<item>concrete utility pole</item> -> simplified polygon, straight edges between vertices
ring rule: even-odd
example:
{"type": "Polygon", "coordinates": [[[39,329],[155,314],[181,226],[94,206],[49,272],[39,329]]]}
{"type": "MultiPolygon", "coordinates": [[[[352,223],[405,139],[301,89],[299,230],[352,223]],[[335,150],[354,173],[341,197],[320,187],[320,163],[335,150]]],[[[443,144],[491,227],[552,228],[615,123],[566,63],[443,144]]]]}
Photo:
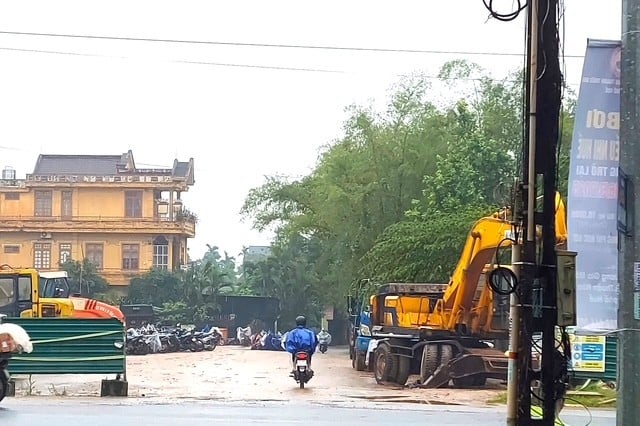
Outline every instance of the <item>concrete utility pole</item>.
{"type": "Polygon", "coordinates": [[[620,285],[618,319],[618,372],[617,425],[637,424],[640,416],[640,358],[638,354],[640,343],[640,240],[637,227],[640,223],[640,148],[639,124],[640,102],[636,89],[640,84],[640,0],[622,0],[621,108],[620,149],[620,183],[618,196],[619,204],[619,221],[622,215],[630,230],[627,236],[619,232],[620,246],[618,281],[620,285]]]}
{"type": "MultiPolygon", "coordinates": [[[[518,325],[520,338],[517,354],[517,401],[517,425],[554,425],[556,414],[557,385],[564,367],[557,362],[555,328],[557,324],[557,269],[555,223],[555,203],[557,163],[556,159],[561,101],[561,75],[559,63],[559,42],[557,32],[558,0],[531,0],[528,9],[528,66],[526,72],[527,86],[526,119],[527,135],[523,151],[523,224],[523,249],[518,292],[521,310],[520,321],[518,325]],[[538,372],[533,371],[531,357],[533,342],[533,333],[541,334],[542,358],[542,369],[538,372]],[[543,419],[532,419],[531,413],[532,397],[531,387],[534,380],[541,382],[541,392],[537,397],[542,406],[543,419]],[[542,244],[540,249],[536,240],[537,226],[542,226],[542,244]],[[538,191],[542,191],[542,204],[537,205],[538,191]]],[[[513,415],[513,406],[509,406],[509,417],[513,415]]],[[[514,421],[508,418],[509,425],[514,421]]]]}

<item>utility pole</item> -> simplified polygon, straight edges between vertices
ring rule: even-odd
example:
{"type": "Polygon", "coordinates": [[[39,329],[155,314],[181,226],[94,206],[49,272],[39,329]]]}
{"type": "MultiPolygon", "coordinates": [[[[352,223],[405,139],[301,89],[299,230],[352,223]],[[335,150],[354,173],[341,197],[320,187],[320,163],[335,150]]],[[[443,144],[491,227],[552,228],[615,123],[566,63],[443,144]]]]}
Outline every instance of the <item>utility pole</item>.
{"type": "Polygon", "coordinates": [[[637,190],[640,186],[640,142],[638,138],[638,131],[640,107],[637,90],[640,80],[640,70],[638,61],[640,61],[640,0],[622,0],[622,19],[621,88],[620,169],[620,183],[618,196],[620,213],[624,214],[630,230],[627,235],[619,232],[619,257],[618,280],[620,285],[619,294],[617,355],[618,359],[617,425],[637,424],[640,411],[640,359],[637,353],[640,346],[640,252],[640,238],[637,233],[637,226],[640,222],[640,194],[637,190]]]}
{"type": "MultiPolygon", "coordinates": [[[[528,66],[526,70],[526,110],[528,114],[525,123],[527,137],[524,144],[522,185],[523,195],[523,245],[522,260],[518,269],[520,274],[517,294],[520,303],[519,340],[517,355],[517,388],[517,425],[553,425],[556,417],[557,384],[564,365],[558,363],[555,332],[557,321],[557,270],[555,223],[555,203],[557,163],[556,157],[559,128],[562,77],[558,60],[559,44],[557,30],[558,0],[530,0],[528,10],[528,33],[527,48],[528,66]],[[531,386],[534,380],[540,381],[542,391],[535,397],[537,402],[541,402],[543,415],[541,419],[531,418],[532,396],[531,386]],[[534,371],[530,354],[533,346],[538,347],[542,346],[542,370],[534,371]],[[541,249],[538,244],[537,230],[539,225],[542,230],[541,249]],[[541,334],[541,342],[533,343],[534,333],[541,334]],[[542,205],[537,203],[541,191],[542,205]]],[[[508,412],[510,418],[515,408],[510,404],[508,412]]],[[[510,389],[510,402],[516,394],[510,389]]],[[[512,342],[517,343],[517,339],[512,338],[512,342]]]]}

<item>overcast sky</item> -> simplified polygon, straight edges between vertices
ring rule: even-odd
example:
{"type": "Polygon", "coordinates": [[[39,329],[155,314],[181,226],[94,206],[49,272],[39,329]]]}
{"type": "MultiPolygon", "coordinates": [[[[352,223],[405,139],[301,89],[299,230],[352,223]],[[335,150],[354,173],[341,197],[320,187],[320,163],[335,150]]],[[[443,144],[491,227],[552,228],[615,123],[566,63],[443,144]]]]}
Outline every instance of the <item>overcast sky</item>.
{"type": "MultiPolygon", "coordinates": [[[[249,189],[261,184],[266,174],[306,175],[314,166],[319,147],[339,137],[347,104],[384,103],[388,89],[401,75],[419,71],[434,75],[446,60],[463,58],[475,61],[500,78],[523,62],[516,56],[421,53],[402,53],[242,46],[234,43],[245,43],[428,50],[459,52],[523,52],[524,15],[512,24],[489,20],[481,0],[325,0],[321,2],[237,0],[225,2],[177,0],[123,1],[7,0],[0,2],[0,31],[222,42],[227,45],[130,41],[0,34],[0,167],[13,166],[20,176],[32,172],[38,153],[83,154],[119,154],[131,149],[139,167],[170,166],[176,156],[184,161],[194,157],[196,184],[185,198],[188,207],[200,216],[196,238],[190,242],[190,256],[198,258],[210,243],[236,256],[244,245],[268,245],[272,236],[251,230],[249,223],[241,223],[238,212],[249,189]]],[[[565,54],[583,56],[588,38],[620,39],[620,0],[566,0],[565,54]]],[[[566,57],[567,81],[577,89],[583,59],[566,57]]],[[[497,0],[493,2],[507,11],[515,1],[497,0]]]]}

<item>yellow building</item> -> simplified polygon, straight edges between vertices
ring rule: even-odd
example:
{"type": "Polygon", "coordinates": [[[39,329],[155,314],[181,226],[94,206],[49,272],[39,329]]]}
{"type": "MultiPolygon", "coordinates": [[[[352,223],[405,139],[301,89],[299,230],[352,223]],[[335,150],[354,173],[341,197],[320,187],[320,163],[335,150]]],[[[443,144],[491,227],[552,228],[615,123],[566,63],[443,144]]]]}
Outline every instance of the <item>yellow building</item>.
{"type": "Polygon", "coordinates": [[[196,217],[183,206],[181,194],[194,184],[194,170],[193,159],[183,163],[175,160],[171,169],[151,169],[137,168],[131,151],[121,155],[40,155],[33,172],[24,179],[16,179],[14,170],[5,167],[0,182],[0,264],[8,264],[14,267],[34,267],[40,270],[57,270],[66,259],[81,260],[85,258],[92,262],[111,285],[126,286],[132,278],[154,267],[174,270],[187,263],[187,239],[195,236],[196,217]]]}

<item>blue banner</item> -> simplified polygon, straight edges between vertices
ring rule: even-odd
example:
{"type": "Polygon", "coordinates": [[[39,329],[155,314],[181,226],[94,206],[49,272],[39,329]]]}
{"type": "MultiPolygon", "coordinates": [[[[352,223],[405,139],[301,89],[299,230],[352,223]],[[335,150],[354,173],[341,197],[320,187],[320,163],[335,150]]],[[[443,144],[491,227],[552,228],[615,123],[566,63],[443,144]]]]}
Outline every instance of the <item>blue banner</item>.
{"type": "Polygon", "coordinates": [[[621,43],[617,41],[588,40],[577,106],[571,150],[567,208],[568,236],[568,249],[577,252],[577,329],[582,330],[613,330],[617,328],[618,282],[617,215],[620,109],[620,59],[621,43]]]}

